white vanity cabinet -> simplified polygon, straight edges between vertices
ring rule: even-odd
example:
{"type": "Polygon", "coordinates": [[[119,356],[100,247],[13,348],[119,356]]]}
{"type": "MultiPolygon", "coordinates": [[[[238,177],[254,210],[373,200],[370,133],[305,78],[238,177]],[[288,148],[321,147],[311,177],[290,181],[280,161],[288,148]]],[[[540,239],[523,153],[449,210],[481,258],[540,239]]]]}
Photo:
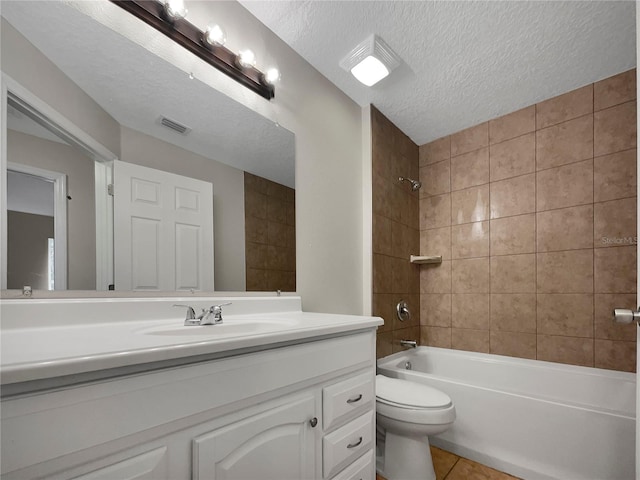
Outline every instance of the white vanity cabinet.
{"type": "Polygon", "coordinates": [[[367,328],[348,334],[251,352],[239,352],[235,355],[156,369],[151,364],[148,371],[102,379],[57,389],[50,379],[43,390],[11,396],[2,400],[2,479],[41,479],[124,480],[128,479],[261,480],[372,480],[375,476],[373,448],[375,443],[375,329],[367,328]]]}

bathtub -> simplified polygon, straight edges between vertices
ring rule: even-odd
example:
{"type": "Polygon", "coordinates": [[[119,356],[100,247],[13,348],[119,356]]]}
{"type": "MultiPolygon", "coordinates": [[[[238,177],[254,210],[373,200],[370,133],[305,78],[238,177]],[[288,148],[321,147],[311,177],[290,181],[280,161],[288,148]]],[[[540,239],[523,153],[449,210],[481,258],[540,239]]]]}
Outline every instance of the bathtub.
{"type": "Polygon", "coordinates": [[[400,352],[378,360],[378,373],[430,385],[448,394],[456,406],[457,418],[452,428],[444,433],[430,438],[431,444],[527,480],[547,479],[568,480],[629,480],[635,478],[635,374],[494,355],[459,351],[432,347],[420,347],[413,350],[400,352]],[[408,361],[412,370],[405,368],[408,361]]]}

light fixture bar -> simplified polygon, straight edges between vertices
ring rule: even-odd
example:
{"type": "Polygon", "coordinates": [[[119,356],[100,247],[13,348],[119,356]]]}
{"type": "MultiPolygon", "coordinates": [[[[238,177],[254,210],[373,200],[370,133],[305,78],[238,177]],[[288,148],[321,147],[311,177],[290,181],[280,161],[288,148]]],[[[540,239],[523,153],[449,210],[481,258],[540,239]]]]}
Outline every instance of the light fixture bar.
{"type": "Polygon", "coordinates": [[[275,90],[273,86],[265,82],[263,73],[251,66],[245,67],[240,66],[237,61],[237,55],[223,46],[206,46],[203,40],[204,32],[200,30],[194,25],[184,19],[171,20],[166,16],[163,5],[155,0],[109,0],[132,14],[179,44],[189,51],[235,80],[256,93],[269,100],[275,97],[275,90]]]}

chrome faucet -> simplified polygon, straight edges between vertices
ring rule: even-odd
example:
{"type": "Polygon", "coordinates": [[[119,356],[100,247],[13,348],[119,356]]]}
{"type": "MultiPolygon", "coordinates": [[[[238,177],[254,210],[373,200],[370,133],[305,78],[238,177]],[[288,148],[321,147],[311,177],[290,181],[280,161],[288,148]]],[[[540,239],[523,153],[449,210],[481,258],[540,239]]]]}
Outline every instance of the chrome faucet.
{"type": "Polygon", "coordinates": [[[178,304],[174,304],[173,307],[183,307],[187,308],[187,310],[184,324],[185,326],[196,325],[200,325],[200,318],[196,317],[195,311],[192,307],[188,305],[178,304]]]}
{"type": "Polygon", "coordinates": [[[401,346],[415,348],[417,347],[417,342],[414,340],[400,340],[400,342],[399,342],[401,346]]]}
{"type": "Polygon", "coordinates": [[[202,313],[197,316],[195,314],[195,310],[190,305],[175,304],[174,307],[186,307],[187,311],[184,326],[196,326],[215,325],[223,323],[222,312],[222,306],[230,305],[232,302],[212,306],[208,309],[202,309],[202,313]]]}
{"type": "Polygon", "coordinates": [[[208,311],[203,310],[200,325],[215,325],[223,323],[222,312],[222,306],[230,305],[232,302],[211,306],[208,311]]]}

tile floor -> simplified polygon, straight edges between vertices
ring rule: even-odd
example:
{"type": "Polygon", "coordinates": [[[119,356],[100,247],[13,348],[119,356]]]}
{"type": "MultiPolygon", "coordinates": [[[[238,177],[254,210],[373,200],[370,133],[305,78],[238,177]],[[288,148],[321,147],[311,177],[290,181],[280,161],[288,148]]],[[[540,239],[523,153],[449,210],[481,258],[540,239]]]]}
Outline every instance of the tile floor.
{"type": "MultiPolygon", "coordinates": [[[[517,478],[467,459],[458,456],[433,446],[432,445],[431,450],[437,480],[518,480],[517,478]]],[[[376,475],[376,480],[387,480],[379,475],[376,475]]]]}

